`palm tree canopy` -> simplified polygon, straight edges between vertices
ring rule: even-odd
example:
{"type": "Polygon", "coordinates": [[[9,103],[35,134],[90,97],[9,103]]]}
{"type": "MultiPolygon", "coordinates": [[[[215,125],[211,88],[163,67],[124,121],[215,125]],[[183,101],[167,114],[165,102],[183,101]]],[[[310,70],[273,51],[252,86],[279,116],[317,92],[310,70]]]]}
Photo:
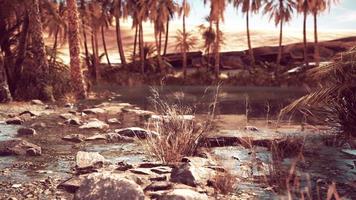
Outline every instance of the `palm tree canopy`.
{"type": "Polygon", "coordinates": [[[237,9],[241,8],[242,13],[249,13],[247,12],[257,13],[261,7],[262,5],[262,0],[229,0],[229,2],[233,3],[233,6],[237,9]]]}
{"type": "Polygon", "coordinates": [[[268,14],[269,16],[269,20],[270,20],[274,19],[275,25],[278,25],[281,21],[285,22],[289,22],[292,18],[292,16],[294,9],[296,6],[296,4],[294,0],[268,0],[265,5],[264,8],[263,14],[268,14]]]}

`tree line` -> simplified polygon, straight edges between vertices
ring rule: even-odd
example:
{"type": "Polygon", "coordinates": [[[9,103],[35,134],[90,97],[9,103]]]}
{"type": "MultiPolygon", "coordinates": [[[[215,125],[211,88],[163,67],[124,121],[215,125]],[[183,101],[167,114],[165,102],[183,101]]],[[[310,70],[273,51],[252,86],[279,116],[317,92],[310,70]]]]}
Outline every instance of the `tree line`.
{"type": "MultiPolygon", "coordinates": [[[[147,56],[154,51],[158,71],[163,72],[166,64],[164,57],[167,53],[170,23],[175,17],[179,17],[182,24],[180,29],[175,37],[177,50],[181,52],[183,73],[185,78],[187,69],[187,52],[196,44],[197,40],[185,25],[191,9],[189,0],[47,0],[0,0],[0,99],[6,101],[16,94],[24,77],[24,66],[31,60],[31,71],[36,72],[35,76],[31,78],[31,83],[35,86],[38,98],[45,100],[54,100],[53,85],[49,79],[51,71],[51,66],[58,62],[58,46],[65,41],[69,43],[70,61],[70,83],[76,97],[80,99],[87,97],[87,90],[82,68],[87,67],[91,80],[96,81],[99,76],[100,57],[105,57],[108,65],[112,65],[108,54],[105,36],[105,31],[111,26],[115,26],[117,49],[123,67],[130,65],[139,66],[143,75],[147,69],[147,56]],[[135,33],[133,50],[129,60],[126,56],[127,48],[123,44],[121,22],[129,18],[132,19],[132,29],[135,33]],[[145,43],[143,23],[150,22],[154,27],[155,44],[153,49],[145,43]],[[46,46],[44,40],[44,32],[48,34],[54,41],[51,47],[46,46]],[[100,39],[104,50],[104,54],[99,55],[99,41],[100,39]],[[81,46],[85,47],[83,52],[81,46]]],[[[212,66],[217,77],[220,72],[220,50],[223,40],[223,31],[220,24],[224,22],[224,12],[229,4],[233,5],[237,12],[243,13],[246,23],[248,53],[252,68],[256,63],[250,37],[250,16],[261,12],[276,24],[280,28],[279,41],[279,49],[276,64],[280,65],[283,52],[283,26],[292,19],[294,12],[300,13],[303,17],[303,24],[304,62],[308,67],[308,46],[306,33],[308,16],[312,16],[314,24],[314,55],[316,63],[319,64],[319,57],[317,19],[320,13],[325,11],[339,0],[203,0],[204,5],[209,6],[210,12],[206,19],[209,25],[199,27],[204,41],[204,51],[208,58],[208,64],[212,66]]]]}

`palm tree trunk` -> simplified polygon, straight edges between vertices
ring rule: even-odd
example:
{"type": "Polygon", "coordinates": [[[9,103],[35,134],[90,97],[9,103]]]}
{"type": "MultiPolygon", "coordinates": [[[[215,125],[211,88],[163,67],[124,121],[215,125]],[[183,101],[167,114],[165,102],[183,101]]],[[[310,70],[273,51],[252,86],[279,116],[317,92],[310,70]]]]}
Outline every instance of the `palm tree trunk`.
{"type": "Polygon", "coordinates": [[[96,63],[95,69],[95,73],[96,81],[100,78],[100,68],[99,70],[101,61],[100,58],[102,56],[99,56],[99,47],[98,43],[97,30],[95,26],[93,27],[94,29],[94,53],[95,51],[94,55],[96,63]]]}
{"type": "Polygon", "coordinates": [[[105,39],[104,26],[101,26],[101,33],[103,46],[105,55],[109,66],[112,67],[109,57],[107,49],[106,41],[105,39]]]}
{"type": "Polygon", "coordinates": [[[7,81],[7,76],[6,76],[4,60],[2,55],[0,51],[0,103],[4,103],[12,101],[12,98],[7,81]]]}
{"type": "Polygon", "coordinates": [[[83,13],[81,17],[82,27],[84,44],[85,54],[85,58],[86,64],[89,69],[90,65],[90,59],[89,55],[88,44],[86,30],[84,16],[85,4],[84,0],[81,0],[80,3],[81,9],[83,13]]]}
{"type": "MultiPolygon", "coordinates": [[[[121,63],[124,66],[126,66],[127,62],[126,61],[125,54],[124,52],[122,39],[121,32],[120,17],[118,16],[116,16],[116,30],[117,44],[119,51],[119,52],[121,63]]],[[[119,2],[121,2],[120,0],[119,2]]],[[[120,6],[121,8],[121,5],[120,6]]]]}
{"type": "MultiPolygon", "coordinates": [[[[186,50],[187,52],[186,45],[186,16],[185,9],[183,12],[183,47],[182,49],[183,53],[182,51],[183,57],[183,77],[185,80],[187,73],[187,54],[186,50]]],[[[183,8],[184,10],[186,6],[186,0],[183,0],[183,8]]]]}
{"type": "Polygon", "coordinates": [[[58,41],[59,27],[56,28],[54,43],[52,48],[53,54],[52,53],[50,61],[53,63],[54,63],[56,62],[57,50],[58,41]]]}
{"type": "Polygon", "coordinates": [[[166,24],[165,40],[164,50],[163,55],[165,56],[167,53],[168,44],[169,36],[169,25],[170,21],[168,18],[166,24]]]}
{"type": "Polygon", "coordinates": [[[252,47],[251,42],[250,36],[249,21],[249,11],[247,11],[246,14],[246,23],[247,35],[248,45],[249,53],[251,61],[251,65],[254,66],[255,64],[255,60],[252,47]]]}
{"type": "Polygon", "coordinates": [[[218,78],[220,73],[220,55],[219,51],[220,35],[220,26],[219,28],[220,21],[218,18],[216,21],[216,36],[215,53],[215,72],[216,78],[218,78]]]}
{"type": "Polygon", "coordinates": [[[279,67],[281,62],[283,51],[282,43],[283,41],[283,18],[281,18],[280,25],[280,29],[279,44],[279,49],[277,59],[277,64],[279,67]]]}
{"type": "Polygon", "coordinates": [[[162,31],[160,31],[159,34],[159,52],[158,50],[159,54],[159,55],[163,55],[161,54],[162,44],[162,31]]]}
{"type": "Polygon", "coordinates": [[[137,23],[135,26],[135,32],[134,41],[133,56],[133,61],[137,60],[136,59],[136,53],[137,45],[138,35],[139,29],[137,23]]]}
{"type": "Polygon", "coordinates": [[[162,62],[162,61],[160,53],[160,47],[159,38],[158,38],[160,34],[156,32],[158,31],[157,30],[155,27],[154,34],[156,46],[157,55],[158,63],[158,67],[161,72],[162,72],[162,67],[161,69],[162,65],[161,66],[162,62]]]}
{"type": "Polygon", "coordinates": [[[92,29],[91,39],[92,55],[92,64],[90,72],[92,80],[93,80],[94,84],[96,84],[97,77],[96,76],[97,67],[98,63],[98,59],[95,52],[95,47],[96,49],[95,45],[94,36],[94,32],[92,29]]]}
{"type": "Polygon", "coordinates": [[[303,36],[304,52],[304,62],[306,67],[309,67],[308,56],[307,38],[306,31],[307,15],[307,11],[305,7],[303,14],[303,36]]]}
{"type": "Polygon", "coordinates": [[[314,12],[314,31],[315,45],[314,49],[315,53],[314,58],[315,56],[314,60],[315,59],[316,66],[319,66],[320,62],[320,51],[318,41],[318,36],[317,19],[317,12],[314,12]]]}
{"type": "Polygon", "coordinates": [[[49,81],[49,67],[46,53],[44,40],[43,36],[42,25],[39,8],[39,0],[32,0],[32,4],[30,6],[29,16],[30,30],[32,38],[32,42],[33,46],[32,51],[34,55],[35,62],[37,63],[38,68],[33,70],[37,70],[38,76],[36,82],[37,86],[39,90],[38,98],[47,101],[54,101],[53,93],[49,81]]]}
{"type": "Polygon", "coordinates": [[[72,82],[72,86],[78,99],[83,99],[87,97],[86,86],[84,80],[84,78],[81,66],[80,51],[80,43],[79,20],[79,16],[78,11],[77,4],[76,0],[67,0],[68,12],[68,37],[70,56],[70,67],[72,82]]]}
{"type": "Polygon", "coordinates": [[[143,30],[143,26],[141,21],[139,24],[139,43],[140,53],[141,69],[141,73],[144,74],[145,70],[145,63],[144,46],[143,30]]]}
{"type": "Polygon", "coordinates": [[[14,71],[14,75],[17,77],[14,80],[12,85],[10,85],[10,90],[14,95],[17,88],[19,81],[21,80],[23,68],[23,63],[26,57],[27,52],[27,48],[29,32],[29,17],[27,13],[26,16],[24,19],[23,25],[21,33],[22,33],[19,44],[18,48],[19,50],[17,53],[17,59],[16,59],[14,67],[15,67],[14,71]]]}

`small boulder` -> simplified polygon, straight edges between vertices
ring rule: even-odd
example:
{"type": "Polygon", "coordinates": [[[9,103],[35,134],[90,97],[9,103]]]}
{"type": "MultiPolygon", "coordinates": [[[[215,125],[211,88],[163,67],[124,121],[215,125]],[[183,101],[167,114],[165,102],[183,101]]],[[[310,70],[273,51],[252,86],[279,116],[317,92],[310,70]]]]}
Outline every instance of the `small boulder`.
{"type": "Polygon", "coordinates": [[[260,131],[257,127],[251,126],[245,126],[244,130],[247,131],[256,132],[260,132],[260,131]]]}
{"type": "Polygon", "coordinates": [[[38,146],[34,144],[28,142],[24,140],[18,139],[16,140],[0,141],[0,156],[22,155],[37,156],[41,155],[41,147],[38,146]]]}
{"type": "Polygon", "coordinates": [[[36,100],[32,100],[31,103],[31,104],[36,105],[45,105],[41,100],[35,99],[36,100]]]}
{"type": "Polygon", "coordinates": [[[35,128],[46,128],[47,126],[45,123],[41,122],[36,122],[30,125],[32,126],[30,127],[35,128]]]}
{"type": "Polygon", "coordinates": [[[207,200],[208,198],[209,197],[205,194],[202,194],[195,191],[191,189],[174,189],[174,190],[163,195],[158,198],[160,200],[207,200]]]}
{"type": "Polygon", "coordinates": [[[13,125],[20,125],[24,123],[24,122],[21,118],[17,117],[12,117],[14,118],[10,118],[5,121],[6,124],[13,125]]]}
{"type": "Polygon", "coordinates": [[[85,138],[85,141],[102,141],[100,140],[104,141],[107,140],[107,136],[102,134],[95,134],[95,135],[85,138]]]}
{"type": "Polygon", "coordinates": [[[151,137],[157,137],[158,135],[159,134],[153,131],[149,131],[138,127],[129,127],[131,128],[117,129],[114,131],[120,135],[128,137],[136,137],[141,139],[145,139],[151,137]]]}
{"type": "Polygon", "coordinates": [[[88,176],[84,181],[74,196],[74,200],[95,200],[99,199],[106,200],[144,200],[145,198],[144,193],[142,189],[138,184],[131,180],[124,178],[118,174],[106,173],[93,173],[88,176]]]}
{"type": "Polygon", "coordinates": [[[127,143],[134,142],[134,138],[120,135],[121,134],[115,133],[108,133],[107,135],[106,133],[106,138],[108,142],[114,143],[119,142],[125,142],[127,143]]]}
{"type": "Polygon", "coordinates": [[[119,120],[115,118],[112,118],[107,120],[108,124],[120,124],[120,121],[119,120]]]}
{"type": "Polygon", "coordinates": [[[96,168],[101,168],[104,164],[108,162],[103,156],[96,152],[87,152],[79,151],[76,156],[76,168],[78,169],[93,168],[98,169],[96,168]]]}
{"type": "Polygon", "coordinates": [[[173,183],[166,181],[160,181],[158,182],[154,182],[147,186],[144,190],[145,191],[156,191],[165,190],[169,190],[173,187],[173,183]]]}
{"type": "Polygon", "coordinates": [[[61,119],[67,120],[71,119],[75,117],[73,114],[69,113],[62,113],[64,114],[60,114],[60,118],[63,118],[61,119]]]}
{"type": "Polygon", "coordinates": [[[31,128],[21,128],[17,130],[17,135],[21,137],[22,136],[30,136],[35,135],[37,134],[35,129],[31,128]]]}
{"type": "Polygon", "coordinates": [[[81,120],[77,117],[73,117],[73,118],[66,120],[66,124],[71,125],[77,126],[82,124],[81,120]]]}
{"type": "Polygon", "coordinates": [[[82,111],[84,113],[88,115],[91,114],[104,114],[106,111],[104,109],[98,108],[93,108],[89,109],[86,109],[82,111]]]}
{"type": "Polygon", "coordinates": [[[85,136],[84,136],[80,134],[70,134],[72,135],[68,135],[62,138],[62,140],[76,143],[80,143],[84,141],[85,140],[85,136]]]}
{"type": "Polygon", "coordinates": [[[109,127],[109,125],[104,122],[101,121],[97,119],[93,119],[91,120],[78,128],[83,129],[108,129],[109,127]]]}

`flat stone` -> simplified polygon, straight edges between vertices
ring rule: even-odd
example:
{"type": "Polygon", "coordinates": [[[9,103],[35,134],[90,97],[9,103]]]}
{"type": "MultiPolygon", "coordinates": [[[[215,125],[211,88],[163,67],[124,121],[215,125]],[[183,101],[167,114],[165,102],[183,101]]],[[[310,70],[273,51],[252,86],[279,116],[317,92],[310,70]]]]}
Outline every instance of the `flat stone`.
{"type": "Polygon", "coordinates": [[[64,181],[58,185],[59,190],[60,189],[63,189],[70,193],[75,193],[79,188],[85,179],[87,175],[80,175],[82,176],[77,176],[71,177],[71,178],[64,181]]]}
{"type": "Polygon", "coordinates": [[[158,135],[158,133],[151,131],[146,130],[138,127],[131,127],[127,128],[121,129],[116,129],[115,132],[123,136],[130,137],[136,137],[140,139],[145,139],[149,137],[157,137],[158,135]]]}
{"type": "Polygon", "coordinates": [[[37,156],[41,155],[41,147],[40,147],[36,145],[20,139],[15,139],[17,140],[0,141],[0,156],[22,155],[37,156]]]}
{"type": "Polygon", "coordinates": [[[169,190],[173,187],[173,183],[166,181],[160,181],[158,182],[154,182],[147,186],[144,190],[145,191],[156,191],[165,190],[169,190]]]}
{"type": "Polygon", "coordinates": [[[80,187],[75,194],[74,200],[96,200],[100,199],[105,200],[144,200],[145,198],[144,193],[142,189],[138,184],[131,180],[124,178],[118,174],[108,173],[94,173],[89,175],[83,182],[80,187]]]}
{"type": "Polygon", "coordinates": [[[36,122],[30,125],[32,126],[30,127],[35,128],[45,128],[48,126],[43,122],[36,122]]]}
{"type": "Polygon", "coordinates": [[[35,129],[31,128],[21,128],[17,130],[17,135],[20,136],[32,136],[37,134],[35,129]]]}
{"type": "Polygon", "coordinates": [[[207,200],[208,198],[209,197],[205,194],[202,194],[190,189],[174,189],[174,190],[163,195],[159,198],[157,199],[162,200],[207,200]]]}
{"type": "Polygon", "coordinates": [[[91,114],[103,114],[107,112],[103,109],[99,108],[89,108],[91,109],[86,109],[82,111],[84,113],[88,115],[91,114]]]}
{"type": "Polygon", "coordinates": [[[122,171],[126,171],[130,169],[133,169],[133,165],[129,164],[125,162],[119,162],[118,164],[117,162],[117,166],[116,170],[122,171]]]}
{"type": "Polygon", "coordinates": [[[82,121],[79,119],[81,118],[75,117],[72,118],[65,121],[67,122],[64,123],[71,125],[77,126],[82,124],[82,121]]]}
{"type": "Polygon", "coordinates": [[[95,135],[85,138],[85,141],[96,141],[107,140],[107,136],[102,134],[95,134],[95,135]]]}
{"type": "Polygon", "coordinates": [[[14,118],[10,118],[6,120],[5,121],[6,124],[15,125],[20,125],[24,123],[24,122],[21,118],[17,117],[12,117],[14,118]]]}
{"type": "Polygon", "coordinates": [[[356,158],[356,150],[354,149],[355,150],[349,149],[342,149],[341,152],[354,158],[356,158]]]}
{"type": "Polygon", "coordinates": [[[132,173],[142,175],[151,175],[152,173],[152,171],[148,168],[136,168],[134,169],[133,169],[128,170],[132,173]]]}
{"type": "Polygon", "coordinates": [[[171,173],[172,169],[171,167],[163,166],[159,167],[151,168],[151,171],[158,174],[167,174],[171,173]]]}
{"type": "Polygon", "coordinates": [[[36,100],[31,100],[31,103],[34,105],[45,105],[41,100],[35,99],[36,100]]]}
{"type": "Polygon", "coordinates": [[[120,124],[120,121],[119,120],[115,118],[110,118],[112,119],[108,119],[107,122],[110,124],[120,124]]]}
{"type": "Polygon", "coordinates": [[[84,136],[80,134],[70,134],[72,135],[68,135],[62,138],[62,140],[76,143],[80,143],[84,141],[85,140],[85,136],[84,136]]]}
{"type": "Polygon", "coordinates": [[[64,114],[60,114],[60,118],[65,119],[63,120],[68,120],[74,118],[72,117],[76,117],[72,114],[70,113],[62,113],[64,114]]]}
{"type": "Polygon", "coordinates": [[[107,135],[106,133],[106,138],[108,142],[114,143],[119,142],[123,142],[130,143],[135,141],[134,138],[121,135],[117,133],[108,133],[107,135]]]}
{"type": "Polygon", "coordinates": [[[97,119],[92,119],[92,120],[79,127],[81,129],[108,129],[109,127],[109,125],[104,122],[101,121],[97,119]]]}
{"type": "Polygon", "coordinates": [[[28,111],[24,111],[20,113],[19,112],[19,116],[28,115],[31,117],[37,117],[41,115],[41,112],[37,111],[32,111],[26,110],[28,111]]]}

